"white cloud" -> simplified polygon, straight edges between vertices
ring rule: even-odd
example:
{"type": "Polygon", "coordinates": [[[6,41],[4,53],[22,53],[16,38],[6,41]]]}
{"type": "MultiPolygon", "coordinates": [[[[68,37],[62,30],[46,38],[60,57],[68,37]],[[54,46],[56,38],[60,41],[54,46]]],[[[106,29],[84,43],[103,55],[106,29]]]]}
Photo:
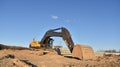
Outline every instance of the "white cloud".
{"type": "Polygon", "coordinates": [[[54,19],[58,19],[58,16],[52,15],[51,18],[54,19]]]}
{"type": "Polygon", "coordinates": [[[71,22],[71,20],[63,18],[60,17],[60,19],[59,17],[55,15],[51,15],[50,17],[55,20],[58,19],[58,17],[61,21],[65,22],[69,22],[67,23],[71,22]]]}

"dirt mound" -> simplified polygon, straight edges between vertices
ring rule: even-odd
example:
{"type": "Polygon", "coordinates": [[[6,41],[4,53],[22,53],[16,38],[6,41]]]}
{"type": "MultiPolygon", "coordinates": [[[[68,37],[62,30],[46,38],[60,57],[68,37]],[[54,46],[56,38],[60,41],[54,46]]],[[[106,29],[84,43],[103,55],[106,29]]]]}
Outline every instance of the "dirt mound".
{"type": "Polygon", "coordinates": [[[22,47],[18,46],[9,46],[1,44],[0,45],[0,50],[7,49],[18,50],[29,49],[29,48],[22,47]]]}
{"type": "Polygon", "coordinates": [[[64,57],[56,54],[55,55],[53,51],[49,51],[39,50],[41,49],[37,50],[19,50],[3,49],[5,50],[0,50],[0,67],[120,67],[120,56],[109,56],[99,57],[95,60],[79,60],[74,58],[68,57],[70,58],[64,57]]]}
{"type": "Polygon", "coordinates": [[[7,54],[9,55],[4,56],[1,58],[0,59],[0,67],[32,67],[34,66],[27,63],[26,62],[15,58],[15,56],[11,54],[7,54]]]}

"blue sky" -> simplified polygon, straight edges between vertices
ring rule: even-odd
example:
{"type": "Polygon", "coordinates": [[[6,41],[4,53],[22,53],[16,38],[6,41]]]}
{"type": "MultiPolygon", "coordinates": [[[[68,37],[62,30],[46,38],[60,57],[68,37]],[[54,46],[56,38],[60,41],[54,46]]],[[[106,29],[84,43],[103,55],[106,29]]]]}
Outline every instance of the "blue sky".
{"type": "MultiPolygon", "coordinates": [[[[9,45],[22,46],[28,47],[29,46],[29,42],[35,37],[37,40],[41,40],[41,39],[46,31],[50,29],[52,29],[60,27],[66,27],[70,32],[73,40],[75,44],[79,43],[81,44],[85,44],[90,46],[93,47],[94,50],[109,49],[120,49],[120,5],[120,1],[118,0],[0,0],[0,43],[9,45]]],[[[54,44],[56,45],[59,44],[65,46],[65,45],[61,38],[54,38],[55,40],[54,44]]]]}

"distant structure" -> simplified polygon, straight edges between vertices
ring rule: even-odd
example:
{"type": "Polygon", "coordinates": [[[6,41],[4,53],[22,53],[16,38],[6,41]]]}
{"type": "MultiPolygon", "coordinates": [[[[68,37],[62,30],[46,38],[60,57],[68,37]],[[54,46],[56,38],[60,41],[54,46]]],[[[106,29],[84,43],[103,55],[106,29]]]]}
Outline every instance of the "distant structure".
{"type": "Polygon", "coordinates": [[[120,52],[115,50],[100,50],[102,51],[95,52],[95,56],[112,56],[113,55],[120,56],[120,52]]]}
{"type": "Polygon", "coordinates": [[[58,45],[56,46],[53,47],[55,48],[64,48],[62,46],[58,45]]]}

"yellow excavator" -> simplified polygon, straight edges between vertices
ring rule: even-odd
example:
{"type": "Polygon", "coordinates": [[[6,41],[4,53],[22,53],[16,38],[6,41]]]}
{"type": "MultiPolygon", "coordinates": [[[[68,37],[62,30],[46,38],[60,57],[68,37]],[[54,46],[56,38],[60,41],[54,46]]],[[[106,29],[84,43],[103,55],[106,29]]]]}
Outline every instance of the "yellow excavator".
{"type": "Polygon", "coordinates": [[[53,44],[53,40],[54,41],[51,37],[62,37],[64,41],[67,45],[71,52],[72,52],[74,45],[73,41],[69,32],[66,28],[62,27],[61,28],[53,29],[48,30],[45,34],[41,41],[40,42],[35,40],[34,38],[33,40],[30,44],[30,48],[52,48],[53,44]],[[59,31],[61,32],[56,32],[59,31]]]}
{"type": "Polygon", "coordinates": [[[94,57],[89,57],[90,54],[93,56],[94,53],[91,47],[88,46],[88,47],[83,46],[79,44],[78,45],[74,45],[74,43],[69,32],[65,27],[60,27],[62,28],[52,29],[48,30],[43,37],[41,41],[36,41],[34,38],[33,40],[30,44],[30,48],[47,48],[45,49],[50,48],[52,48],[53,44],[53,40],[54,41],[51,37],[62,37],[62,38],[68,47],[70,51],[72,54],[72,56],[80,59],[85,59],[83,58],[87,59],[86,58],[84,55],[84,54],[88,55],[87,58],[90,59],[94,57]],[[91,53],[89,53],[85,52],[87,51],[91,53]]]}

